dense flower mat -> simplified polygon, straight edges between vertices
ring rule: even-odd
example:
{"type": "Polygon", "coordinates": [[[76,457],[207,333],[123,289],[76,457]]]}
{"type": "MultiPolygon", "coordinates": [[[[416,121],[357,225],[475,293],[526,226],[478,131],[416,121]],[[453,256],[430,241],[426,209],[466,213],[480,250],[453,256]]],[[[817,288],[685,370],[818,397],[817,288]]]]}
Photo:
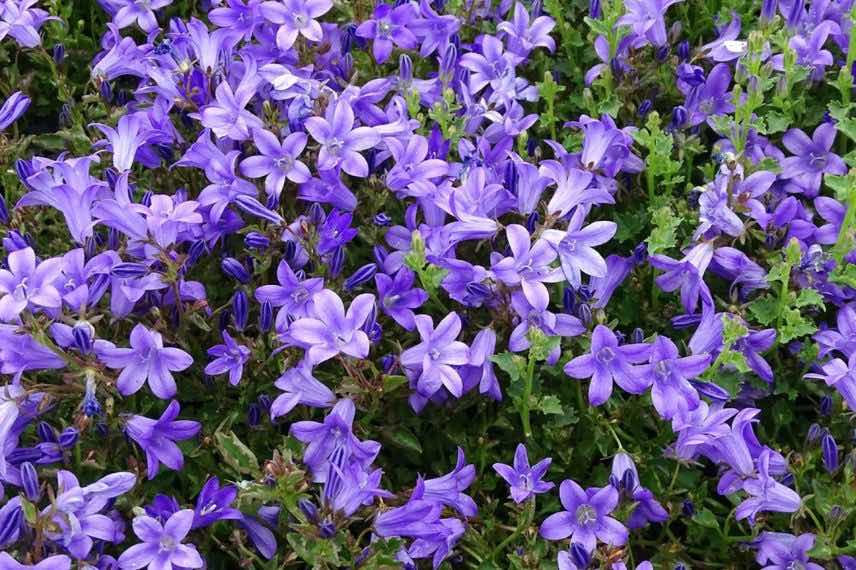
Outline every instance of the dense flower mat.
{"type": "Polygon", "coordinates": [[[1,0],[0,5],[0,159],[2,258],[0,292],[0,570],[256,568],[677,569],[695,568],[855,569],[856,555],[856,264],[856,33],[854,0],[422,0],[74,0],[1,0]]]}

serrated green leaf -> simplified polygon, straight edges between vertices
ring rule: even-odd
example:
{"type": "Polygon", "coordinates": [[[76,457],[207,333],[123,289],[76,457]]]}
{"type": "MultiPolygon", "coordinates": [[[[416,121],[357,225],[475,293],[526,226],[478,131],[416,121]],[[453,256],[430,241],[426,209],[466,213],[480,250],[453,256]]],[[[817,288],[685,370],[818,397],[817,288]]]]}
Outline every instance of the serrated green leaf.
{"type": "Polygon", "coordinates": [[[256,456],[238,437],[233,431],[226,432],[217,432],[214,434],[216,446],[227,464],[240,474],[245,474],[254,475],[259,473],[259,464],[256,456]]]}
{"type": "Polygon", "coordinates": [[[521,379],[526,362],[523,358],[510,352],[505,352],[491,357],[491,361],[493,362],[511,378],[512,382],[516,382],[521,379]]]}

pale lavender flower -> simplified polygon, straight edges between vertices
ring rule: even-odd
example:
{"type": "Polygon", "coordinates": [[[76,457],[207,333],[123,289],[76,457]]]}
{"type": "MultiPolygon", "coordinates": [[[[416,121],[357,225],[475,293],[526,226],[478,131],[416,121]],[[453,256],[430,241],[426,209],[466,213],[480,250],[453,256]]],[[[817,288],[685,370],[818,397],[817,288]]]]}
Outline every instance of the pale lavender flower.
{"type": "Polygon", "coordinates": [[[542,480],[551,463],[552,458],[546,458],[540,461],[535,466],[530,466],[526,446],[522,443],[517,446],[514,457],[513,466],[500,463],[493,464],[493,468],[506,482],[509,486],[511,498],[518,504],[532,498],[537,494],[545,493],[555,486],[552,482],[546,482],[542,480]]]}
{"type": "Polygon", "coordinates": [[[564,480],[560,486],[560,498],[564,511],[549,516],[540,527],[540,535],[549,540],[562,540],[570,537],[571,542],[580,544],[590,553],[600,541],[612,546],[622,546],[627,542],[628,531],[619,521],[609,516],[617,507],[619,498],[617,490],[610,485],[602,488],[592,487],[584,491],[574,480],[564,480]]]}
{"type": "Polygon", "coordinates": [[[697,391],[689,382],[707,369],[711,361],[711,356],[706,354],[681,357],[677,347],[668,337],[658,336],[652,345],[648,365],[644,367],[643,376],[648,384],[652,385],[652,401],[660,416],[667,420],[696,408],[700,401],[697,391]]]}
{"type": "Polygon", "coordinates": [[[462,448],[458,447],[456,464],[453,470],[447,474],[440,477],[424,480],[421,486],[418,486],[419,491],[414,491],[414,497],[440,503],[457,511],[462,515],[469,518],[477,516],[478,510],[475,501],[463,492],[474,482],[476,474],[474,465],[466,463],[464,452],[462,448]]]}
{"type": "Polygon", "coordinates": [[[681,300],[684,308],[689,314],[695,310],[703,290],[708,290],[702,278],[712,259],[714,250],[712,242],[702,242],[693,247],[679,262],[661,254],[651,256],[650,262],[653,267],[666,271],[663,275],[656,278],[657,285],[666,292],[670,292],[680,289],[681,300]]]}
{"type": "Polygon", "coordinates": [[[168,569],[174,566],[185,568],[201,568],[205,564],[195,546],[183,543],[191,529],[194,517],[194,510],[184,509],[173,514],[163,525],[155,519],[144,515],[135,517],[132,524],[134,532],[142,542],[132,546],[122,553],[118,560],[118,564],[121,569],[134,570],[140,568],[147,567],[151,570],[168,569]]]}
{"type": "Polygon", "coordinates": [[[418,19],[418,12],[412,4],[406,3],[394,7],[384,3],[378,3],[370,19],[364,22],[357,27],[355,34],[359,37],[373,40],[372,52],[377,63],[381,64],[387,61],[392,51],[394,45],[406,50],[411,50],[416,48],[419,42],[415,35],[406,27],[418,19]]]}
{"type": "Polygon", "coordinates": [[[670,6],[682,0],[624,0],[624,5],[627,11],[618,21],[617,25],[627,25],[631,27],[634,33],[644,37],[655,46],[665,45],[668,41],[664,17],[667,10],[670,6]]]}
{"type": "Polygon", "coordinates": [[[783,144],[794,156],[783,159],[781,176],[793,179],[810,197],[816,195],[821,185],[823,174],[842,175],[847,173],[847,167],[843,160],[831,150],[836,137],[837,130],[834,124],[824,122],[817,127],[810,139],[802,130],[794,128],[786,132],[782,139],[783,144]]]}
{"type": "Polygon", "coordinates": [[[177,389],[172,372],[183,371],[192,365],[193,359],[186,351],[172,347],[164,347],[162,335],[156,331],[152,331],[138,323],[130,333],[130,348],[118,348],[107,341],[96,341],[95,349],[99,359],[110,368],[122,370],[116,382],[117,388],[122,395],[126,396],[136,393],[147,381],[153,393],[161,399],[169,399],[175,396],[177,389]]]}
{"type": "Polygon", "coordinates": [[[751,496],[739,504],[735,512],[736,521],[747,518],[753,525],[756,514],[761,511],[788,513],[796,512],[801,506],[800,496],[793,490],[774,479],[769,473],[772,454],[771,450],[765,449],[758,460],[758,472],[755,477],[744,482],[743,489],[751,496]]]}
{"type": "Polygon", "coordinates": [[[143,129],[143,122],[138,113],[125,114],[120,118],[116,129],[104,124],[96,123],[90,125],[99,129],[107,138],[106,142],[109,146],[113,154],[113,166],[121,173],[129,170],[133,165],[136,154],[139,148],[147,142],[147,134],[143,129]]]}
{"type": "Polygon", "coordinates": [[[245,107],[256,94],[256,90],[262,79],[256,72],[257,68],[255,59],[248,57],[243,62],[244,72],[241,81],[234,90],[225,78],[217,87],[215,92],[216,102],[204,107],[199,114],[195,115],[206,128],[210,129],[219,138],[229,138],[236,141],[241,141],[249,139],[253,130],[263,128],[262,121],[245,107]]]}
{"type": "Polygon", "coordinates": [[[381,138],[373,127],[363,127],[353,128],[354,120],[354,113],[349,102],[341,98],[328,104],[324,117],[311,117],[306,120],[305,127],[310,134],[321,146],[318,157],[318,169],[327,170],[340,166],[346,173],[359,177],[366,177],[369,173],[368,163],[358,151],[369,149],[376,145],[381,138]]]}
{"type": "Polygon", "coordinates": [[[34,48],[41,44],[41,39],[39,35],[39,30],[43,23],[49,20],[55,20],[59,18],[51,17],[47,11],[34,7],[39,0],[4,0],[0,5],[0,41],[7,36],[12,36],[21,47],[34,48]]]}
{"type": "Polygon", "coordinates": [[[31,565],[19,563],[7,552],[0,552],[0,567],[3,570],[71,570],[71,559],[65,555],[56,555],[48,557],[36,564],[31,565]]]}
{"type": "Polygon", "coordinates": [[[815,534],[806,533],[796,536],[787,533],[771,532],[763,532],[749,544],[756,549],[755,557],[757,562],[763,566],[762,570],[788,570],[793,569],[816,570],[823,570],[823,566],[810,561],[809,552],[815,545],[815,534]]]}
{"type": "Polygon", "coordinates": [[[417,392],[426,397],[430,397],[444,386],[457,398],[461,397],[463,390],[462,380],[458,372],[453,366],[460,366],[468,363],[468,348],[466,344],[456,340],[462,328],[460,317],[455,312],[449,313],[434,329],[433,320],[429,315],[416,315],[415,324],[421,338],[420,343],[404,351],[401,355],[401,365],[414,370],[420,370],[417,382],[417,392]]]}
{"type": "Polygon", "coordinates": [[[309,362],[316,364],[326,361],[341,353],[356,358],[365,358],[369,352],[369,340],[362,328],[374,306],[375,298],[370,294],[359,295],[352,301],[346,313],[343,302],[335,292],[325,289],[313,296],[309,316],[294,321],[288,329],[287,336],[296,344],[306,349],[306,356],[309,362]]]}
{"type": "Polygon", "coordinates": [[[314,377],[308,366],[299,366],[288,369],[275,383],[276,387],[283,391],[271,404],[270,412],[272,420],[287,414],[299,404],[319,408],[332,407],[336,402],[336,396],[329,388],[314,377]]]}
{"type": "Polygon", "coordinates": [[[289,50],[293,45],[300,34],[309,41],[320,42],[323,36],[323,31],[320,24],[316,19],[329,11],[333,4],[332,0],[283,0],[262,2],[260,10],[265,19],[279,26],[276,35],[277,47],[283,51],[289,50]]]}
{"type": "Polygon", "coordinates": [[[62,258],[52,258],[36,263],[36,257],[33,249],[28,247],[11,252],[8,256],[7,262],[9,269],[0,269],[0,321],[11,322],[17,320],[21,312],[29,307],[51,310],[59,309],[62,304],[61,295],[54,285],[60,275],[62,268],[62,258]]]}
{"type": "Polygon", "coordinates": [[[505,33],[508,37],[509,49],[522,58],[526,58],[535,47],[545,47],[551,52],[555,51],[555,41],[549,35],[555,25],[553,18],[543,15],[537,17],[530,21],[530,15],[522,2],[515,2],[512,21],[502,21],[497,27],[497,31],[505,33]]]}
{"type": "Polygon", "coordinates": [[[604,244],[614,236],[617,230],[617,226],[614,222],[600,221],[582,227],[584,220],[583,210],[577,210],[571,220],[566,232],[558,230],[547,230],[543,232],[542,237],[553,245],[558,254],[565,277],[573,288],[579,288],[581,284],[581,272],[597,278],[605,277],[607,273],[607,265],[602,256],[592,247],[604,244]]]}
{"type": "Polygon", "coordinates": [[[30,105],[31,99],[20,91],[16,91],[5,101],[0,109],[0,130],[4,130],[11,125],[26,112],[30,105]]]}
{"type": "Polygon", "coordinates": [[[215,358],[204,368],[204,373],[213,376],[228,372],[230,385],[236,386],[240,382],[243,372],[243,368],[249,358],[251,353],[250,349],[237,343],[228,332],[224,330],[222,336],[224,343],[215,346],[208,349],[208,355],[215,358]]]}
{"type": "Polygon", "coordinates": [[[261,155],[248,157],[241,162],[240,169],[243,174],[251,178],[265,177],[265,190],[268,195],[279,197],[283,189],[286,179],[297,184],[306,183],[311,177],[311,173],[304,163],[297,159],[306,147],[307,137],[305,133],[297,132],[289,134],[282,142],[272,133],[263,129],[257,129],[252,132],[254,142],[261,155]]]}
{"type": "Polygon", "coordinates": [[[118,8],[113,17],[113,23],[120,29],[126,28],[136,22],[143,31],[148,32],[152,32],[158,28],[158,24],[154,11],[162,8],[171,4],[173,0],[111,0],[113,6],[118,8]]]}
{"type": "Polygon", "coordinates": [[[521,287],[526,298],[536,307],[546,307],[549,294],[544,282],[556,283],[562,280],[562,271],[549,266],[558,255],[552,245],[546,239],[538,239],[533,246],[530,240],[530,235],[526,228],[517,224],[513,224],[506,227],[506,235],[512,255],[504,258],[493,264],[492,269],[496,278],[508,285],[521,287]]]}
{"type": "Polygon", "coordinates": [[[823,380],[827,385],[832,387],[840,393],[848,407],[852,411],[856,411],[856,353],[852,353],[847,362],[837,358],[833,359],[821,367],[821,373],[810,373],[805,375],[805,378],[823,380]]]}

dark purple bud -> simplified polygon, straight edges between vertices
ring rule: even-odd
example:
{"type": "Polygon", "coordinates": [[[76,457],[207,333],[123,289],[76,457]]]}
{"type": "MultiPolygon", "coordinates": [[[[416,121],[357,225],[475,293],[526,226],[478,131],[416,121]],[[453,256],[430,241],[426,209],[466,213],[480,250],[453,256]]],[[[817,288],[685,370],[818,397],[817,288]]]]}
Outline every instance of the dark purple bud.
{"type": "Polygon", "coordinates": [[[131,262],[122,262],[113,266],[111,270],[111,275],[118,278],[125,279],[129,279],[138,278],[146,275],[149,271],[147,266],[141,263],[131,262]]]}
{"type": "Polygon", "coordinates": [[[247,418],[247,422],[250,427],[255,427],[259,425],[261,418],[261,411],[259,405],[256,403],[251,403],[248,407],[247,418]]]}
{"type": "Polygon", "coordinates": [[[481,301],[487,298],[491,295],[491,289],[486,285],[474,281],[466,284],[465,289],[472,301],[481,301]]]}
{"type": "Polygon", "coordinates": [[[27,461],[21,464],[19,468],[20,470],[21,482],[27,499],[34,502],[38,500],[40,496],[40,488],[38,476],[35,468],[31,462],[27,461]]]}
{"type": "Polygon", "coordinates": [[[101,97],[106,103],[110,104],[113,102],[114,96],[112,87],[109,81],[102,81],[99,87],[99,93],[101,97]]]}
{"type": "Polygon", "coordinates": [[[612,58],[609,63],[612,74],[615,80],[620,80],[624,74],[624,70],[621,63],[618,58],[612,58]]]}
{"type": "Polygon", "coordinates": [[[576,294],[572,287],[566,287],[563,292],[563,311],[567,314],[572,315],[575,313],[576,299],[576,294]]]}
{"type": "Polygon", "coordinates": [[[5,198],[0,194],[0,223],[4,224],[8,224],[10,220],[9,212],[5,198]]]}
{"type": "Polygon", "coordinates": [[[55,443],[57,442],[57,438],[55,429],[47,422],[41,421],[37,426],[37,433],[39,437],[42,442],[55,443]]]}
{"type": "Polygon", "coordinates": [[[377,270],[377,265],[374,263],[369,263],[356,270],[345,282],[345,290],[350,291],[367,282],[373,278],[377,270]]]}
{"type": "Polygon", "coordinates": [[[225,308],[219,313],[218,324],[218,328],[221,332],[228,329],[230,323],[232,318],[232,312],[231,308],[225,308]]]}
{"type": "Polygon", "coordinates": [[[590,306],[587,304],[581,304],[577,309],[577,315],[583,323],[587,328],[591,326],[592,322],[592,312],[590,306]]]}
{"type": "Polygon", "coordinates": [[[381,359],[381,367],[384,373],[389,374],[395,365],[396,361],[395,357],[390,354],[385,354],[381,359]]]}
{"type": "Polygon", "coordinates": [[[387,227],[392,224],[392,219],[384,212],[380,212],[374,216],[373,221],[374,224],[380,227],[387,227]]]}
{"type": "Polygon", "coordinates": [[[68,449],[74,446],[77,442],[79,437],[79,433],[77,429],[72,427],[67,427],[60,433],[59,438],[59,442],[60,446],[64,449],[68,449]]]}
{"type": "Polygon", "coordinates": [[[695,513],[695,509],[693,501],[689,499],[685,499],[682,503],[682,508],[681,506],[682,514],[686,517],[692,517],[695,513]]]}
{"type": "Polygon", "coordinates": [[[823,395],[820,401],[820,414],[824,416],[828,416],[831,414],[833,401],[829,395],[823,395]]]}
{"type": "Polygon", "coordinates": [[[221,268],[226,275],[243,284],[250,282],[250,275],[245,266],[238,260],[232,257],[225,257],[221,262],[221,268]]]}
{"type": "Polygon", "coordinates": [[[333,522],[328,520],[323,522],[319,526],[319,536],[324,539],[329,539],[335,536],[337,530],[336,526],[333,522]]]}
{"type": "Polygon", "coordinates": [[[345,256],[344,248],[340,246],[335,249],[330,259],[328,270],[330,277],[337,277],[341,272],[344,266],[345,256]]]}
{"type": "Polygon", "coordinates": [[[259,320],[259,330],[263,332],[267,332],[271,329],[273,321],[273,307],[269,301],[265,301],[261,306],[259,320]]]}
{"type": "Polygon", "coordinates": [[[837,469],[839,464],[838,451],[838,447],[834,439],[831,434],[826,433],[821,440],[821,448],[824,467],[828,473],[832,473],[837,469]]]}
{"type": "Polygon", "coordinates": [[[690,46],[688,41],[684,40],[679,43],[677,47],[677,55],[681,61],[687,61],[690,56],[690,46]]]}
{"type": "Polygon", "coordinates": [[[298,501],[298,506],[301,512],[302,512],[309,522],[313,522],[313,523],[318,521],[318,514],[317,507],[310,500],[306,499],[302,499],[298,501]]]}
{"type": "Polygon", "coordinates": [[[702,394],[710,398],[717,400],[727,401],[731,399],[731,396],[729,392],[723,388],[715,384],[707,382],[695,380],[690,380],[690,383],[702,394]]]}
{"type": "Polygon", "coordinates": [[[42,457],[42,453],[40,449],[36,447],[20,447],[7,454],[7,461],[14,465],[19,465],[25,461],[39,461],[42,457]]]}
{"type": "Polygon", "coordinates": [[[84,240],[84,250],[85,258],[88,259],[92,258],[97,252],[98,241],[95,236],[90,236],[84,240]]]}
{"type": "Polygon", "coordinates": [[[696,327],[701,321],[702,315],[700,314],[684,314],[672,318],[671,321],[672,327],[678,330],[696,327]]]}
{"type": "Polygon", "coordinates": [[[352,44],[356,37],[355,32],[356,28],[356,24],[351,23],[346,25],[344,30],[340,38],[340,52],[344,54],[349,53],[351,49],[352,44]]]}
{"type": "Polygon", "coordinates": [[[519,177],[517,167],[515,162],[509,159],[506,163],[504,173],[504,186],[509,192],[516,196],[518,192],[518,187],[519,177]]]}
{"type": "Polygon", "coordinates": [[[631,343],[636,344],[643,343],[645,337],[644,332],[641,328],[637,327],[632,331],[631,336],[631,343]]]}
{"type": "Polygon", "coordinates": [[[526,223],[526,227],[530,234],[534,232],[539,220],[539,214],[533,211],[527,218],[526,223]]]}
{"type": "Polygon", "coordinates": [[[681,129],[686,123],[688,118],[688,114],[685,108],[679,105],[674,108],[671,119],[670,126],[673,130],[681,129]]]}
{"type": "Polygon", "coordinates": [[[326,215],[321,205],[317,202],[313,202],[309,208],[308,213],[309,222],[316,226],[317,226],[323,223],[326,219],[326,215]]]}
{"type": "Polygon", "coordinates": [[[816,443],[820,438],[824,435],[825,431],[820,425],[816,423],[812,423],[809,427],[806,438],[807,443],[812,444],[816,443]]]}
{"type": "Polygon", "coordinates": [[[667,43],[663,45],[658,47],[655,52],[655,56],[657,60],[661,62],[665,61],[668,57],[670,52],[670,47],[667,43]]]}
{"type": "Polygon", "coordinates": [[[650,99],[644,99],[640,104],[638,108],[637,112],[639,116],[644,118],[652,110],[653,104],[650,99]]]}
{"type": "Polygon", "coordinates": [[[602,15],[601,4],[600,0],[590,0],[589,5],[589,14],[591,18],[596,19],[600,19],[602,15]]]}
{"type": "Polygon", "coordinates": [[[452,78],[457,64],[458,54],[457,48],[454,44],[448,43],[441,58],[439,74],[444,81],[447,82],[452,78]]]}
{"type": "Polygon", "coordinates": [[[82,321],[75,324],[72,330],[75,348],[82,354],[89,354],[92,350],[94,339],[94,329],[90,323],[82,321]]]}
{"type": "Polygon", "coordinates": [[[279,224],[283,222],[282,218],[279,214],[264,206],[256,199],[247,195],[240,195],[235,199],[235,203],[245,212],[260,218],[271,222],[275,224],[279,224]]]}
{"type": "Polygon", "coordinates": [[[24,519],[24,515],[23,510],[20,506],[17,508],[10,509],[0,521],[0,548],[7,546],[18,538],[24,519]]]}
{"type": "Polygon", "coordinates": [[[187,266],[193,265],[206,253],[207,249],[207,245],[204,240],[197,240],[192,243],[188,249],[188,254],[187,258],[185,262],[187,266]]]}
{"type": "Polygon", "coordinates": [[[373,248],[373,254],[375,261],[377,265],[382,266],[389,252],[381,245],[375,245],[373,248]]]}
{"type": "Polygon", "coordinates": [[[65,57],[65,48],[62,43],[58,43],[54,45],[52,52],[52,56],[54,61],[57,65],[61,65],[64,61],[65,57]]]}
{"type": "Polygon", "coordinates": [[[28,178],[34,174],[34,172],[30,161],[23,159],[17,159],[15,163],[15,170],[18,177],[21,182],[29,188],[31,188],[26,181],[28,178]]]}
{"type": "Polygon", "coordinates": [[[842,522],[847,516],[847,512],[842,506],[838,505],[833,505],[830,510],[827,516],[829,520],[832,524],[836,524],[842,522]]]}
{"type": "Polygon", "coordinates": [[[265,205],[269,210],[275,210],[279,208],[280,203],[279,198],[276,194],[272,194],[267,197],[265,205]]]}
{"type": "Polygon", "coordinates": [[[636,477],[632,469],[626,469],[622,475],[620,485],[621,483],[621,489],[627,492],[631,492],[637,486],[636,477]]]}
{"type": "Polygon", "coordinates": [[[65,102],[61,107],[58,117],[58,121],[61,126],[68,126],[72,124],[72,118],[71,105],[65,102]]]}
{"type": "Polygon", "coordinates": [[[244,330],[247,324],[249,309],[249,303],[247,295],[243,290],[238,290],[234,295],[232,299],[232,310],[235,327],[240,331],[244,330]]]}
{"type": "Polygon", "coordinates": [[[581,544],[575,542],[571,544],[570,551],[571,560],[578,569],[585,570],[589,565],[591,561],[591,557],[589,551],[581,544]]]}
{"type": "Polygon", "coordinates": [[[619,345],[621,345],[625,344],[626,340],[626,336],[623,332],[619,330],[615,330],[614,333],[615,336],[619,345]]]}
{"type": "Polygon", "coordinates": [[[583,285],[577,289],[577,293],[582,301],[587,302],[591,300],[593,295],[591,290],[587,285],[583,285]]]}
{"type": "Polygon", "coordinates": [[[266,394],[261,394],[258,398],[258,402],[261,409],[265,412],[269,412],[272,402],[270,396],[266,394]]]}
{"type": "Polygon", "coordinates": [[[804,14],[804,10],[805,0],[794,0],[787,18],[787,26],[790,28],[794,28],[798,26],[804,14]]]}

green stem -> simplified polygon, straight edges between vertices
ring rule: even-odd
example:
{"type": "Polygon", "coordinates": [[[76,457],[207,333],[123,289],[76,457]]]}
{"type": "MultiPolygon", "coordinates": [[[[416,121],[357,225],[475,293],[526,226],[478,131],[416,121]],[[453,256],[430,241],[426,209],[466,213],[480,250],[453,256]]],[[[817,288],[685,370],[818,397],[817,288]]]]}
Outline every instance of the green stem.
{"type": "Polygon", "coordinates": [[[530,350],[526,372],[524,379],[524,386],[520,409],[521,420],[524,432],[524,438],[528,440],[532,436],[532,432],[530,422],[530,401],[534,376],[535,359],[530,350]]]}
{"type": "Polygon", "coordinates": [[[495,548],[491,554],[491,559],[495,561],[497,555],[501,553],[530,526],[534,515],[534,509],[535,503],[533,499],[529,499],[526,504],[523,515],[514,531],[495,548]]]}
{"type": "Polygon", "coordinates": [[[848,190],[847,210],[841,225],[836,242],[833,249],[833,255],[839,265],[843,258],[849,251],[850,231],[854,223],[856,216],[856,185],[852,180],[848,190]]]}

